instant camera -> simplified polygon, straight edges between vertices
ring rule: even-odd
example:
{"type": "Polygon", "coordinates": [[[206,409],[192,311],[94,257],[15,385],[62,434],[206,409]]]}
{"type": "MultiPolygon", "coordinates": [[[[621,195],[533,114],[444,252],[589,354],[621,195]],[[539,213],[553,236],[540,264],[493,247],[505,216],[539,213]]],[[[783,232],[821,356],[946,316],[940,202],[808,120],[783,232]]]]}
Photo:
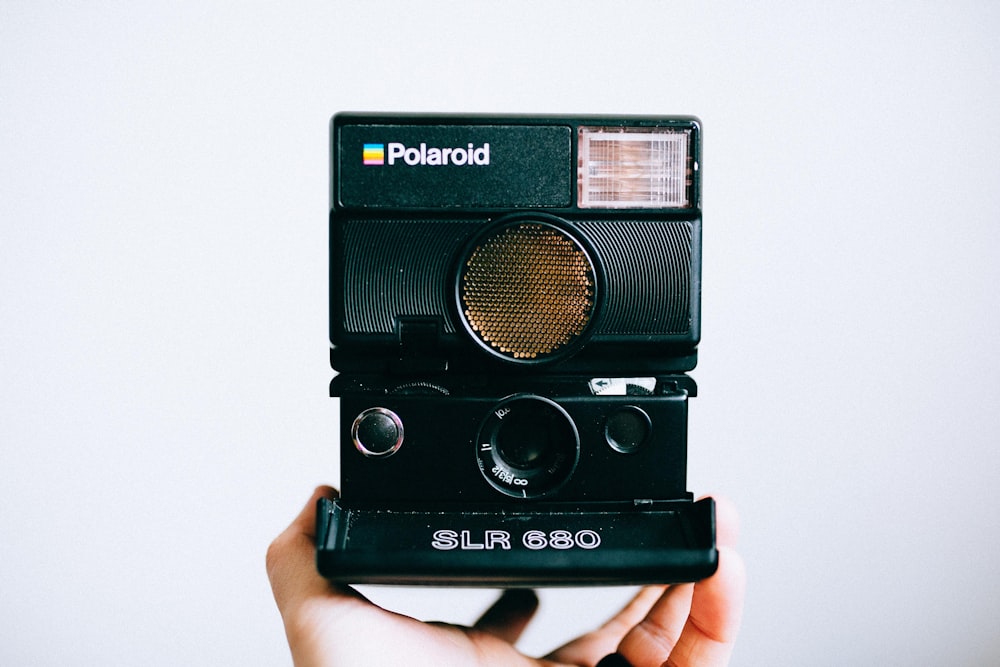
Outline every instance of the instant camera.
{"type": "Polygon", "coordinates": [[[333,117],[331,138],[330,281],[331,395],[340,400],[341,497],[319,502],[316,561],[323,576],[341,583],[524,586],[690,582],[710,575],[717,565],[713,500],[695,501],[686,488],[687,404],[698,388],[687,372],[695,368],[700,329],[701,209],[701,124],[693,117],[481,116],[341,113],[333,117]]]}

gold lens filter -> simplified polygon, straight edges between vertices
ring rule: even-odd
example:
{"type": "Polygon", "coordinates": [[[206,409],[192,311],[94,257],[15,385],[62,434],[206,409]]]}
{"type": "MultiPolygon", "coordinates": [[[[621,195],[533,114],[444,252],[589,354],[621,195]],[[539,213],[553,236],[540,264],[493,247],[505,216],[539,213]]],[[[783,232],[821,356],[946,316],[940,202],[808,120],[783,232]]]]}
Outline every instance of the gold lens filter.
{"type": "Polygon", "coordinates": [[[460,308],[470,330],[483,346],[500,357],[517,362],[537,362],[547,360],[573,350],[582,339],[594,315],[597,295],[597,277],[591,258],[580,243],[560,227],[545,222],[524,221],[501,226],[478,241],[462,266],[459,282],[460,308]]]}

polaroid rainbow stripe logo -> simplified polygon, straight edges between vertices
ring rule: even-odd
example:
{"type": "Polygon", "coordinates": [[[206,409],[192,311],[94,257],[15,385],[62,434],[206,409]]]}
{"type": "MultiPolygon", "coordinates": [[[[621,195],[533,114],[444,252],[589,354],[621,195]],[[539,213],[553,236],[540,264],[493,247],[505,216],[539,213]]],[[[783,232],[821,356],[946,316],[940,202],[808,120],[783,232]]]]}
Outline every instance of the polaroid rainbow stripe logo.
{"type": "Polygon", "coordinates": [[[490,143],[485,143],[478,147],[471,143],[464,147],[454,147],[448,148],[428,147],[426,143],[422,143],[417,147],[409,147],[397,142],[391,142],[387,144],[375,143],[363,143],[363,164],[371,166],[394,165],[398,159],[410,166],[436,166],[453,165],[457,166],[472,165],[488,166],[490,162],[490,143]]]}
{"type": "Polygon", "coordinates": [[[383,165],[385,158],[385,145],[383,144],[365,143],[363,147],[363,165],[383,165]]]}

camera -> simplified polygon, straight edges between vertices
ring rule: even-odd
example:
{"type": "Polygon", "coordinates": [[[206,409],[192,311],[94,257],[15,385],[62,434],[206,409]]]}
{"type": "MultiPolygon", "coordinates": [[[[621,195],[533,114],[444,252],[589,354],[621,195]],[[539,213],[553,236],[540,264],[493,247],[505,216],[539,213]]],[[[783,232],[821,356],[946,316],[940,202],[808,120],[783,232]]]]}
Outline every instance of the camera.
{"type": "Polygon", "coordinates": [[[688,372],[695,367],[700,334],[701,252],[701,123],[694,117],[513,116],[341,113],[333,117],[331,131],[330,285],[331,395],[340,400],[341,497],[320,502],[317,523],[317,564],[323,576],[345,583],[506,585],[627,584],[698,580],[718,566],[712,499],[695,500],[686,489],[688,399],[698,392],[688,372]]]}

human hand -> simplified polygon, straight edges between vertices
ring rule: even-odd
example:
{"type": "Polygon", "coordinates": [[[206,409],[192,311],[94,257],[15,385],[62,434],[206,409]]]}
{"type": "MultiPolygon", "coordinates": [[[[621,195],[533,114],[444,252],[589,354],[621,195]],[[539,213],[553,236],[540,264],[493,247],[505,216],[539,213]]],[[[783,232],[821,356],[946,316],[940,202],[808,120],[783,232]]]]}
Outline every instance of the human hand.
{"type": "Polygon", "coordinates": [[[335,585],[318,574],[315,564],[315,510],[319,497],[336,497],[336,490],[321,486],[287,529],[273,541],[267,553],[267,570],[295,666],[369,667],[380,666],[487,667],[493,665],[512,667],[599,667],[713,667],[727,665],[741,620],[746,575],[742,560],[733,548],[737,537],[736,512],[730,503],[717,499],[717,540],[720,556],[716,574],[695,584],[644,587],[629,604],[599,628],[575,639],[542,658],[529,658],[513,646],[537,610],[537,597],[528,590],[507,591],[472,627],[422,622],[378,607],[349,586],[335,585]]]}

